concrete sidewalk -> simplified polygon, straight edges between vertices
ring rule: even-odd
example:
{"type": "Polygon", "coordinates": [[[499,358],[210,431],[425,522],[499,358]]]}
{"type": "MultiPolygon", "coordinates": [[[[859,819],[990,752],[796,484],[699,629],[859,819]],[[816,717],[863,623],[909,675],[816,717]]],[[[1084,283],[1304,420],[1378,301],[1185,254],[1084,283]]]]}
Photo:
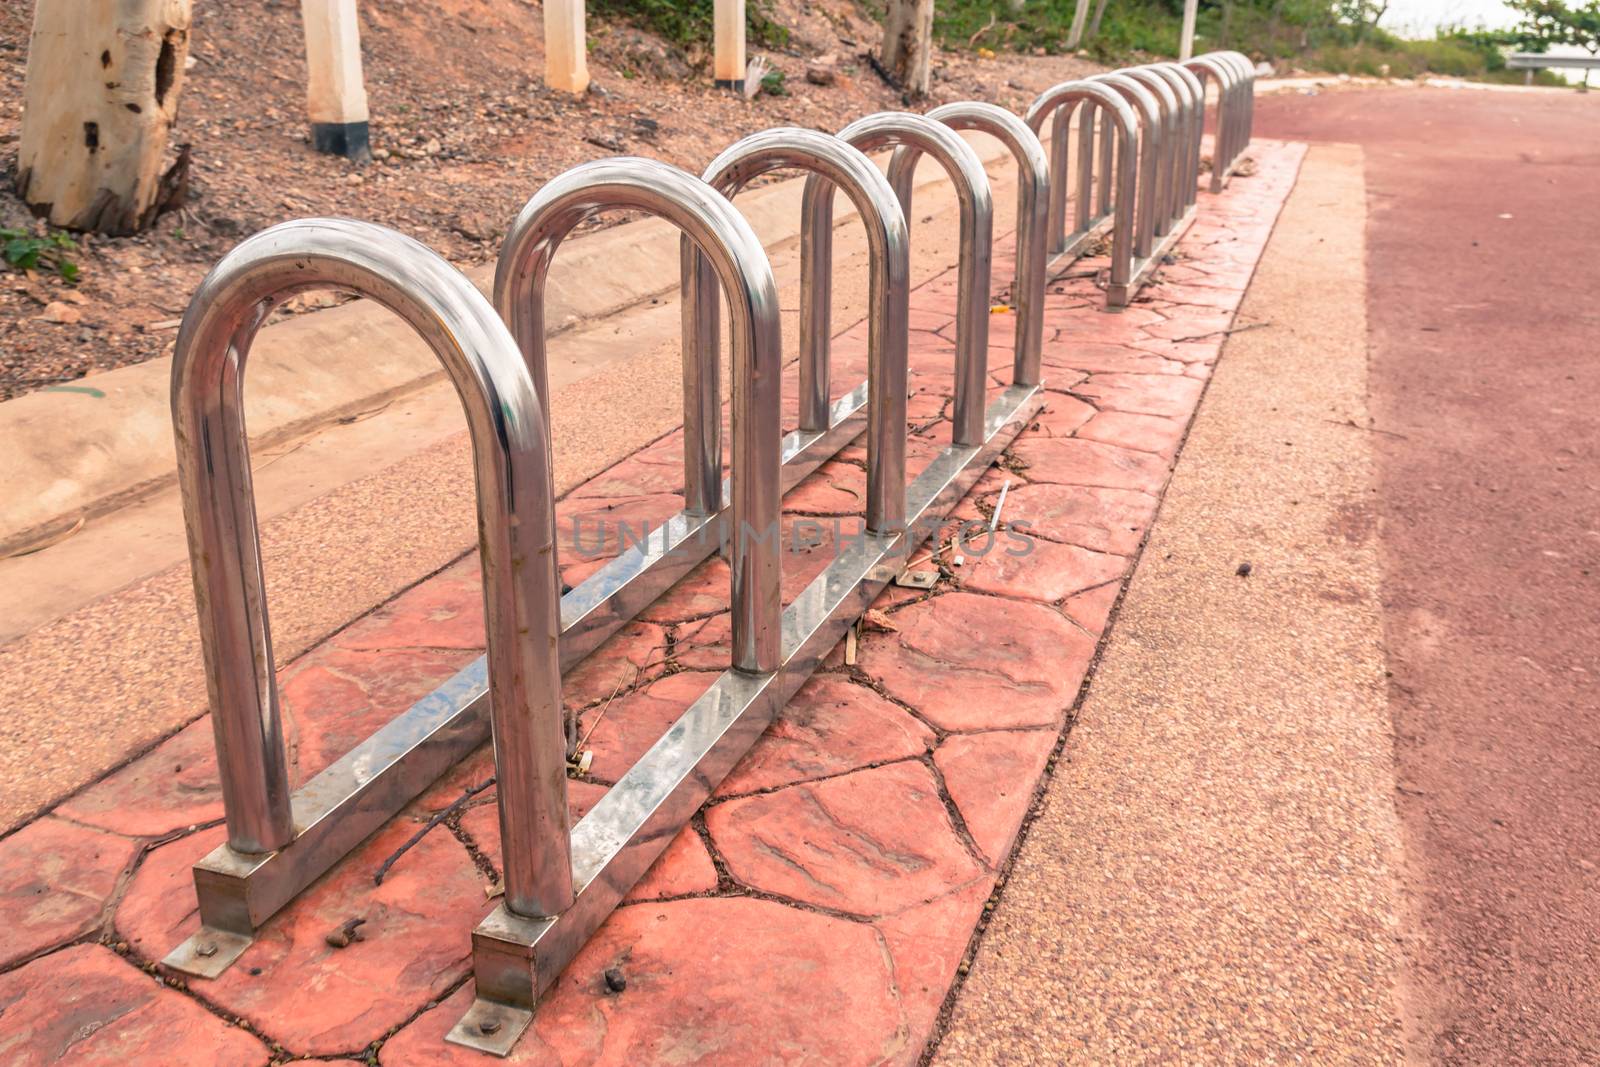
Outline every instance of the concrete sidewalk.
{"type": "Polygon", "coordinates": [[[1404,1058],[1398,824],[1394,807],[1393,734],[1385,698],[1370,417],[1366,407],[1365,194],[1359,148],[1312,149],[1240,312],[1240,324],[1210,385],[1097,671],[966,979],[953,999],[935,1063],[952,1065],[1165,1062],[1393,1063],[1404,1058]]]}

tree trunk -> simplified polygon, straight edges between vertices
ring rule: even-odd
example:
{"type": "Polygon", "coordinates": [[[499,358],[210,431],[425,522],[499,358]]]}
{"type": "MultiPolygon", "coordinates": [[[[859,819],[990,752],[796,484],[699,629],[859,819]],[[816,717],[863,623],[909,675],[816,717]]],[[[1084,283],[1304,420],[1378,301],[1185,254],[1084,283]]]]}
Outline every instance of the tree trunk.
{"type": "Polygon", "coordinates": [[[1090,7],[1090,0],[1077,0],[1074,16],[1065,45],[1066,50],[1071,51],[1078,49],[1082,43],[1090,7]]]}
{"type": "Polygon", "coordinates": [[[161,209],[182,196],[186,152],[166,175],[161,172],[169,130],[176,116],[188,46],[191,0],[80,0],[74,3],[37,0],[30,42],[16,180],[18,195],[54,225],[111,234],[129,234],[148,226],[161,209]]]}
{"type": "Polygon", "coordinates": [[[1098,0],[1087,32],[1087,39],[1092,40],[1099,34],[1103,16],[1107,7],[1108,0],[1098,0]]]}
{"type": "Polygon", "coordinates": [[[929,90],[931,71],[932,29],[934,9],[933,0],[888,0],[883,47],[883,64],[909,97],[918,98],[925,96],[929,90]]]}

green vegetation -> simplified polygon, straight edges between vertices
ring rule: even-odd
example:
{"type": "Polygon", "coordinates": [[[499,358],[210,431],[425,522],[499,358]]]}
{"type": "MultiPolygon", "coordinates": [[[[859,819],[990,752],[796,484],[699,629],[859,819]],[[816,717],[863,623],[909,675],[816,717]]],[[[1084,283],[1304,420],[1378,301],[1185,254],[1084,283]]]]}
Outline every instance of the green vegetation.
{"type": "MultiPolygon", "coordinates": [[[[1388,5],[1372,0],[1200,0],[1196,30],[1196,52],[1231,48],[1260,59],[1322,72],[1409,78],[1426,73],[1493,80],[1521,80],[1521,72],[1505,72],[1501,47],[1515,43],[1515,35],[1452,28],[1440,31],[1435,40],[1402,40],[1377,25],[1388,5]]],[[[958,50],[1066,51],[1077,0],[937,0],[935,30],[943,47],[958,50]]],[[[1098,61],[1120,64],[1149,57],[1172,57],[1178,53],[1183,0],[1107,0],[1097,21],[1092,13],[1080,48],[1098,61]]],[[[1520,0],[1543,7],[1562,0],[1520,0]]],[[[1560,82],[1553,74],[1540,80],[1560,82]]]]}
{"type": "MultiPolygon", "coordinates": [[[[707,47],[712,43],[714,23],[714,0],[588,0],[587,9],[591,16],[628,22],[653,32],[682,48],[695,44],[707,47]]],[[[787,45],[789,30],[770,18],[770,0],[750,0],[746,6],[747,39],[751,44],[776,48],[787,45]]]]}
{"type": "Polygon", "coordinates": [[[763,92],[775,96],[788,96],[785,73],[781,70],[774,68],[766,71],[761,78],[761,87],[763,92]]]}
{"type": "Polygon", "coordinates": [[[16,270],[23,271],[43,268],[55,271],[67,282],[74,283],[79,279],[80,271],[76,264],[66,256],[68,251],[76,251],[76,243],[70,235],[59,230],[44,236],[36,236],[24,230],[5,228],[0,230],[0,251],[6,263],[16,270]]]}
{"type": "MultiPolygon", "coordinates": [[[[1592,0],[1581,6],[1569,5],[1560,0],[1506,0],[1522,16],[1519,25],[1508,37],[1520,50],[1538,53],[1546,52],[1552,45],[1577,45],[1593,55],[1600,54],[1600,0],[1592,0]]],[[[1589,72],[1585,70],[1584,85],[1588,86],[1589,72]]]]}

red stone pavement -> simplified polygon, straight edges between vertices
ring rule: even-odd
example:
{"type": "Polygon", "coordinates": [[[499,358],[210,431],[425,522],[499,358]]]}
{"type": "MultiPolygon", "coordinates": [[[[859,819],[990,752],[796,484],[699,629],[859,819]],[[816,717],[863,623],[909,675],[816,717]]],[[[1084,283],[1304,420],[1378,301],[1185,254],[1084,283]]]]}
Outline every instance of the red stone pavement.
{"type": "MultiPolygon", "coordinates": [[[[993,547],[973,537],[931,592],[891,588],[878,603],[889,623],[866,632],[854,665],[838,649],[564,973],[514,1054],[513,1063],[910,1063],[918,1060],[1067,722],[1238,304],[1304,153],[1298,145],[1261,144],[1258,171],[1218,197],[1202,194],[1200,216],[1160,281],[1123,313],[1107,313],[1089,279],[1053,284],[1047,301],[1045,362],[1049,400],[1041,414],[956,511],[959,518],[989,517],[1007,480],[1010,484],[993,547]],[[628,983],[609,993],[601,974],[616,966],[628,983]]],[[[489,906],[500,851],[493,789],[481,793],[374,877],[425,821],[492,773],[486,750],[463,762],[272,921],[238,963],[215,982],[163,975],[155,962],[197,926],[189,866],[224,838],[208,721],[200,720],[0,843],[0,1063],[247,1064],[342,1056],[392,1065],[487,1062],[441,1039],[469,1001],[470,932],[489,906]],[[359,919],[358,938],[336,948],[327,935],[359,919]]],[[[481,594],[471,556],[346,628],[284,669],[280,682],[294,777],[301,782],[482,651],[481,594]]],[[[591,775],[570,785],[577,818],[727,665],[727,567],[711,560],[563,680],[595,755],[591,775]]],[[[616,522],[664,518],[680,506],[681,437],[674,433],[619,463],[561,502],[562,549],[571,549],[575,517],[590,553],[616,552],[616,522]]],[[[946,274],[914,292],[910,464],[914,476],[948,439],[955,277],[946,274]]],[[[785,597],[793,597],[832,557],[835,517],[850,531],[864,495],[863,453],[855,443],[786,499],[785,597]]],[[[1009,378],[1014,317],[991,315],[993,389],[1009,378]]],[[[864,374],[864,326],[857,325],[837,347],[840,389],[864,374]]],[[[599,565],[571,550],[562,564],[569,582],[599,565]]]]}

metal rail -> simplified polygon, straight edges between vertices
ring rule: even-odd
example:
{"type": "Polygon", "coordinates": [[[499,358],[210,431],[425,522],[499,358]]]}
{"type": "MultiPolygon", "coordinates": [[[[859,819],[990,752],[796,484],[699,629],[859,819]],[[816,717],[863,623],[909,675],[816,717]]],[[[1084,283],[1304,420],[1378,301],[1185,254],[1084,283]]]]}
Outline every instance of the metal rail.
{"type": "Polygon", "coordinates": [[[536,719],[557,715],[560,702],[553,647],[556,595],[553,502],[544,410],[514,343],[487,301],[461,274],[424,246],[387,228],[351,220],[311,219],[278,225],[246,240],[221,260],[202,283],[185,314],[173,357],[172,404],[179,473],[229,840],[194,866],[201,928],[162,961],[174,969],[205,977],[220,975],[251,943],[256,928],[487,736],[486,722],[455,714],[463,706],[488,700],[536,719]],[[290,794],[244,418],[242,384],[253,337],[272,309],[297,292],[330,286],[365,295],[403,317],[427,341],[455,385],[467,416],[475,472],[488,642],[486,684],[471,694],[457,676],[290,794]]]}
{"type": "Polygon", "coordinates": [[[1217,121],[1213,145],[1210,190],[1213,194],[1221,192],[1236,169],[1251,137],[1253,114],[1255,69],[1253,64],[1239,52],[1212,52],[1190,60],[1182,65],[1202,83],[1202,104],[1204,103],[1204,83],[1208,78],[1218,86],[1217,121]]]}
{"type": "Polygon", "coordinates": [[[249,947],[257,927],[491,734],[495,743],[506,897],[473,934],[476,1000],[449,1040],[505,1055],[528,1024],[541,994],[859,616],[1041,406],[1041,320],[1049,254],[1057,265],[1107,225],[1113,234],[1107,304],[1125,305],[1192,220],[1207,77],[1219,85],[1218,171],[1226,178],[1250,136],[1252,69],[1239,53],[1213,53],[1183,67],[1165,63],[1058,85],[1036,99],[1024,120],[987,103],[953,103],[924,116],[885,112],[850,124],[836,137],[797,128],[754,134],[720,154],[701,179],[642,158],[600,160],[558,175],[527,203],[508,233],[496,274],[494,308],[451,266],[413,240],[372,224],[323,218],[283,224],[244,241],[207,276],[186,313],[173,362],[172,415],[229,840],[194,867],[202,928],[162,962],[181,971],[214,978],[249,947]],[[488,652],[294,792],[289,787],[243,415],[242,379],[253,337],[272,309],[294,293],[323,286],[351,290],[401,314],[431,346],[457,388],[472,432],[488,652]],[[646,210],[683,231],[685,510],[561,597],[551,472],[544,295],[548,267],[561,242],[584,218],[615,208],[646,210]],[[731,666],[569,832],[565,764],[577,724],[563,719],[559,676],[721,546],[730,558],[731,666]],[[961,208],[952,443],[907,486],[905,461],[911,177],[921,154],[933,154],[953,180],[961,208]],[[864,528],[790,606],[780,602],[781,496],[866,429],[869,489],[864,528]],[[728,199],[759,174],[791,165],[810,171],[803,198],[800,430],[781,437],[781,339],[776,286],[761,243],[728,199]],[[956,129],[982,130],[1002,139],[1019,162],[1019,235],[1013,298],[1020,316],[1012,385],[986,404],[992,205],[987,175],[956,129]],[[851,196],[867,228],[870,252],[868,379],[835,401],[828,382],[833,189],[851,196]],[[722,479],[718,291],[732,309],[731,477],[722,479]],[[1075,233],[1064,231],[1070,119],[1080,110],[1075,233]],[[863,152],[895,148],[886,179],[863,152]],[[1049,161],[1037,133],[1053,117],[1049,161]]]}
{"type": "MultiPolygon", "coordinates": [[[[1020,384],[1036,384],[1040,381],[1049,212],[1051,200],[1049,164],[1037,133],[1013,113],[991,103],[971,101],[942,105],[927,113],[927,117],[956,130],[974,130],[989,134],[1002,142],[1015,158],[1018,169],[1016,252],[1011,296],[1018,320],[1014,352],[1013,382],[1020,384]]],[[[924,152],[910,143],[894,149],[887,176],[907,216],[909,226],[915,169],[924,152]]]]}
{"type": "Polygon", "coordinates": [[[1074,262],[1109,226],[1112,231],[1110,282],[1125,285],[1131,278],[1135,249],[1134,212],[1113,212],[1113,204],[1133,205],[1136,201],[1139,119],[1132,107],[1118,92],[1102,84],[1083,80],[1060,83],[1034,99],[1025,116],[1025,123],[1038,134],[1047,119],[1052,122],[1050,169],[1051,185],[1047,274],[1057,272],[1074,262]],[[1081,112],[1074,229],[1069,235],[1065,229],[1069,133],[1073,114],[1081,112]],[[1102,148],[1111,136],[1112,152],[1103,152],[1099,185],[1103,202],[1097,206],[1093,201],[1095,116],[1099,116],[1102,148]]]}
{"type": "MultiPolygon", "coordinates": [[[[846,192],[866,226],[869,247],[868,342],[868,380],[845,396],[843,407],[830,402],[826,374],[811,374],[807,386],[823,385],[823,393],[802,406],[801,433],[855,437],[867,422],[867,529],[877,532],[904,525],[906,382],[909,288],[909,235],[895,190],[865,154],[838,138],[811,129],[779,128],[752,134],[725,150],[707,167],[702,180],[731,200],[753,179],[779,168],[802,168],[846,192]],[[822,425],[807,425],[821,415],[822,425]]],[[[682,242],[684,349],[688,365],[698,367],[700,396],[721,397],[717,377],[719,320],[717,279],[686,237],[682,242]]],[[[825,353],[829,322],[801,318],[801,348],[825,353]]],[[[721,422],[719,417],[702,422],[702,431],[714,435],[721,422]]],[[[708,470],[720,477],[720,461],[708,470]]],[[[720,453],[713,441],[708,451],[720,453]]]]}
{"type": "MultiPolygon", "coordinates": [[[[912,145],[936,159],[949,174],[956,189],[960,211],[953,442],[959,445],[977,444],[983,439],[987,372],[988,325],[992,250],[992,201],[987,176],[975,151],[949,127],[926,117],[902,112],[882,112],[853,122],[838,133],[840,139],[864,152],[912,145]]],[[[832,184],[815,175],[807,179],[803,195],[801,287],[802,321],[810,323],[810,345],[802,349],[800,366],[802,426],[818,419],[817,405],[829,395],[827,323],[830,319],[832,250],[832,184]]]]}
{"type": "MultiPolygon", "coordinates": [[[[781,614],[779,660],[765,672],[746,670],[736,661],[620,779],[570,833],[574,901],[558,913],[524,914],[505,901],[473,933],[476,999],[447,1037],[454,1042],[505,1056],[531,1022],[538,998],[760,735],[849,627],[902,568],[908,551],[932,532],[1021,428],[1036,415],[1044,397],[1038,384],[1014,384],[983,410],[974,440],[952,442],[910,485],[889,486],[886,468],[879,486],[903,499],[903,522],[863,529],[781,614]]],[[[897,300],[898,273],[891,262],[903,256],[904,225],[894,225],[899,210],[883,200],[882,178],[854,152],[845,153],[788,130],[771,138],[750,138],[728,151],[706,172],[714,183],[731,190],[763,170],[791,164],[815,168],[808,185],[856,187],[870,231],[884,247],[877,264],[884,294],[897,300]]],[[[905,448],[904,396],[882,388],[870,391],[868,424],[899,437],[897,450],[905,448]]],[[[709,346],[701,300],[714,293],[697,265],[689,274],[696,304],[684,316],[699,349],[709,346]]],[[[756,313],[741,306],[756,287],[717,268],[717,281],[731,296],[736,326],[756,313]]],[[[880,320],[886,332],[896,328],[903,337],[880,339],[882,361],[904,361],[906,318],[889,313],[880,320]]],[[[735,447],[732,463],[733,484],[751,476],[779,485],[776,459],[750,474],[750,454],[735,447]]],[[[988,243],[962,242],[962,274],[979,277],[973,259],[987,267],[988,243]]],[[[978,168],[969,199],[973,214],[988,219],[987,182],[978,168]]],[[[776,318],[767,349],[745,355],[762,365],[778,365],[776,318]]],[[[743,530],[755,525],[747,501],[734,494],[732,521],[743,530]]],[[[892,135],[876,124],[855,134],[874,148],[892,135]]],[[[905,381],[904,363],[871,376],[874,382],[905,381]]],[[[930,138],[958,166],[962,156],[930,138]]],[[[715,257],[702,240],[695,239],[695,253],[715,257]]],[[[745,269],[769,274],[764,263],[745,262],[745,269]]],[[[937,127],[970,155],[971,151],[946,128],[937,127]]],[[[812,280],[826,286],[826,272],[812,274],[812,280]]],[[[957,173],[970,182],[973,172],[964,166],[957,173]]],[[[762,516],[776,530],[777,515],[762,516]]]]}

